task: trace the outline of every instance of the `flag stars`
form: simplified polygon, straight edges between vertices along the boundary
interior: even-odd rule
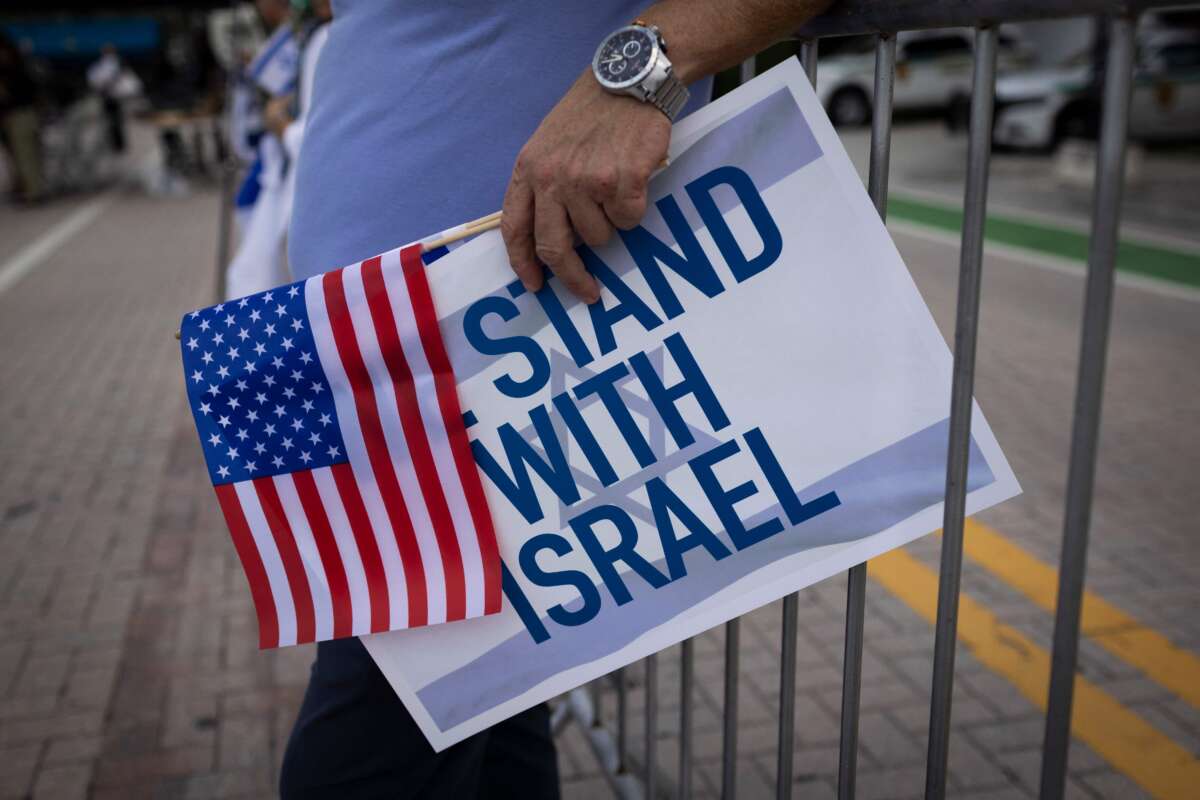
[[[298,418],[294,418],[293,422],[291,423],[291,427],[296,431],[300,430],[304,427],[302,420]]]
[[[301,404],[304,411],[307,412],[314,410],[314,403],[310,400],[306,400]]]
[[[242,297],[238,302],[238,308],[245,308],[249,301],[249,297]]]
[[[235,436],[240,441],[245,441],[248,437],[248,433],[246,429],[239,428]]]
[[[231,460],[235,460],[239,457],[237,449],[230,447],[227,452],[227,457],[231,459]]]
[[[264,293],[262,296],[264,303],[269,303],[273,301],[273,290]]]
[[[308,451],[303,451],[300,455],[301,460],[306,464],[310,462],[313,459]]]
[[[305,365],[309,364],[312,360],[312,354],[306,351],[301,353],[300,359]]]
[[[201,412],[206,416],[211,413],[211,408],[210,404],[206,402],[202,402],[199,407]]]
[[[292,339],[285,337],[281,344],[285,351],[289,351],[295,346]]]
[[[276,434],[276,427],[272,424],[265,424],[264,431],[267,436],[272,436]]]
[[[303,373],[299,370],[293,370],[291,373],[291,377],[294,382],[299,382],[303,377]]]
[[[319,382],[313,382],[311,388],[312,392],[315,394],[321,394],[324,390],[324,386]]]
[[[199,325],[199,329],[203,332],[207,332],[210,327],[210,322],[206,319],[202,319]]]
[[[290,450],[294,445],[292,439],[287,437],[282,438],[281,446],[286,450]]]
[[[275,378],[270,375],[265,375],[263,379],[264,383],[267,387],[271,387],[275,385]]]
[[[224,309],[224,303],[220,303],[222,304],[219,304],[214,307],[214,311],[218,314],[220,314]]]
[[[246,461],[245,467],[248,472],[253,472],[257,470],[256,462],[252,461]]]
[[[224,333],[218,333],[213,336],[213,341],[214,345],[219,346],[224,343]]]
[[[330,415],[327,413],[322,413],[319,418],[319,422],[324,426],[328,425],[332,422]]]
[[[260,392],[255,394],[255,400],[261,405],[267,401],[267,397],[264,393]]]
[[[229,376],[229,371],[227,366],[222,365],[218,368],[217,373],[220,378],[224,379]]]
[[[284,396],[289,400],[294,398],[296,394],[294,390],[290,387],[286,387],[283,391]]]
[[[253,410],[249,410],[247,413],[247,420],[250,422],[256,422],[258,419],[258,415],[257,411]]]
[[[235,388],[239,391],[243,391],[247,389],[248,385],[244,379],[239,378],[235,384]]]
[[[276,456],[272,459],[272,463],[274,467],[278,468],[283,467],[284,461],[280,456]]]
[[[261,356],[266,352],[266,348],[261,342],[257,342],[253,348],[256,355]]]
[[[254,452],[259,455],[263,454],[266,450],[265,445],[261,442],[257,442],[253,448]]]
[[[240,401],[235,397],[228,397],[227,403],[231,410],[235,410],[240,407]]]
[[[217,473],[220,478],[228,478],[230,474],[230,470],[225,466],[223,465],[218,468]]]
[[[288,298],[294,298],[298,295],[299,287],[294,285],[289,288],[288,293]]]
[[[283,405],[276,405],[273,412],[277,418],[284,416],[286,412]]]
[[[272,323],[265,326],[264,330],[268,337],[275,335],[276,331],[275,325]]]
[[[275,312],[278,316],[282,316],[286,314],[287,308],[282,304],[278,304],[276,307]]]
[[[194,382],[198,383],[203,380],[203,373],[199,370],[195,370],[192,374],[191,378]]]
[[[215,396],[220,395],[220,387],[216,384],[210,384],[207,393],[211,394]]]
[[[221,438],[218,434],[214,433],[209,437],[209,442],[211,446],[215,447],[221,443]]]
[[[250,334],[246,328],[241,328],[237,334],[239,339],[243,341],[249,338]]]
[[[231,347],[228,351],[228,357],[231,361],[239,358],[239,350],[235,347]]]
[[[282,368],[284,365],[283,359],[279,356],[275,356],[272,360],[272,366],[277,369]]]
[[[261,313],[258,309],[253,309],[250,313],[249,318],[251,322],[257,322],[261,320]]]
[[[320,441],[320,434],[314,432],[309,436],[309,440],[311,444],[318,444]]]
[[[328,456],[331,458],[336,458],[340,456],[340,449],[336,446],[330,446],[327,451]]]
[[[298,318],[293,318],[291,325],[293,331],[300,331],[303,327],[303,322]]]
[[[198,348],[199,344],[198,339],[194,337],[190,337],[185,345],[189,348],[189,350],[193,351]]]
[[[251,361],[244,361],[244,368],[247,373],[251,374],[257,371],[257,366]]]
[[[235,324],[236,320],[235,316],[232,314],[226,315],[225,322],[226,326],[229,327]]]
[[[213,359],[211,352],[205,351],[201,357],[202,361],[207,365],[212,363]]]
[[[229,426],[231,422],[228,416],[221,415],[218,420],[218,424],[223,428]]]

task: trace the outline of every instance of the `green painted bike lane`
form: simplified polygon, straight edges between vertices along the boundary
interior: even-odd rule
[[[985,230],[985,240],[1078,262],[1081,266],[1087,262],[1088,234],[1067,228],[1003,214],[988,214]],[[1123,238],[1117,247],[1117,271],[1150,277],[1200,289],[1200,254],[1170,247]],[[961,209],[948,204],[939,204],[896,193],[889,197],[888,218],[954,233],[961,232],[963,217]]]

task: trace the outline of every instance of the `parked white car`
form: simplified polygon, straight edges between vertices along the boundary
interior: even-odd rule
[[[898,34],[893,103],[895,111],[941,111],[969,96],[971,87],[974,35],[972,29],[954,29],[906,32]],[[835,126],[853,126],[866,124],[870,120],[873,103],[874,50],[871,38],[864,37],[857,46],[820,60],[817,76],[817,94]],[[1003,70],[1027,66],[1032,60],[1027,47],[1014,33],[1003,29],[999,34],[998,67]]]
[[[1057,68],[1032,70],[1001,77],[996,86],[997,105],[993,135],[995,144],[1024,149],[1052,149],[1065,138],[1095,139],[1099,126],[1099,102],[1093,88],[1091,52],[1084,51]],[[1188,31],[1157,31],[1142,38],[1139,43],[1129,115],[1129,136],[1143,141],[1200,140],[1200,34]]]

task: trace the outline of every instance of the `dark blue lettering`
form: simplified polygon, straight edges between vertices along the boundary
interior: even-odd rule
[[[632,597],[614,565],[621,560],[653,588],[660,588],[670,582],[668,577],[663,575],[635,550],[638,537],[635,523],[626,512],[616,506],[600,505],[584,512],[570,521],[570,525],[596,568],[617,604],[622,605],[630,601]],[[619,535],[619,543],[614,547],[606,551],[592,528],[601,521],[612,522]]]
[[[781,233],[749,175],[742,170],[732,166],[723,166],[715,169],[686,185],[686,190],[738,283],[744,281],[775,263],[782,251],[782,238]],[[763,251],[753,258],[748,258],[736,240],[711,192],[717,185],[727,185],[733,189],[762,240]]]

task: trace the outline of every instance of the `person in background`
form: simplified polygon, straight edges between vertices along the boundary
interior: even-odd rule
[[[483,4],[466,0],[340,0],[318,74],[297,180],[288,255],[296,279],[304,279],[378,254],[504,207],[502,231],[514,270],[530,290],[540,288],[545,264],[582,300],[595,302],[600,291],[573,248],[577,240],[599,246],[617,229],[637,225],[646,207],[648,178],[666,156],[674,118],[705,103],[711,91],[710,76],[785,38],[829,0],[595,0],[587,3],[520,0]],[[559,793],[556,757],[546,706],[539,705],[436,754],[359,640],[321,641],[303,704],[287,748],[280,779],[284,800],[307,798],[556,798]],[[604,86],[640,76],[652,57],[656,84],[642,80],[637,98]]]
[[[0,134],[9,157],[14,177],[14,197],[21,202],[33,202],[43,199],[45,195],[40,134],[40,122],[37,106],[37,86],[23,53],[10,38],[0,31]]]
[[[100,58],[91,64],[87,71],[87,81],[92,90],[100,96],[106,121],[110,147],[114,153],[120,154],[126,151],[126,140],[124,111],[121,94],[121,83],[124,70],[119,54],[112,43],[103,45]]]
[[[284,251],[295,183],[295,169],[305,128],[305,114],[310,103],[316,66],[328,34],[328,23],[332,16],[330,0],[314,0],[299,6],[295,23],[300,44],[298,92],[271,97],[263,108],[264,135],[259,144],[264,163],[259,173],[260,190],[249,217],[241,243],[226,272],[226,297],[232,299],[268,289],[288,281],[289,277]]]

